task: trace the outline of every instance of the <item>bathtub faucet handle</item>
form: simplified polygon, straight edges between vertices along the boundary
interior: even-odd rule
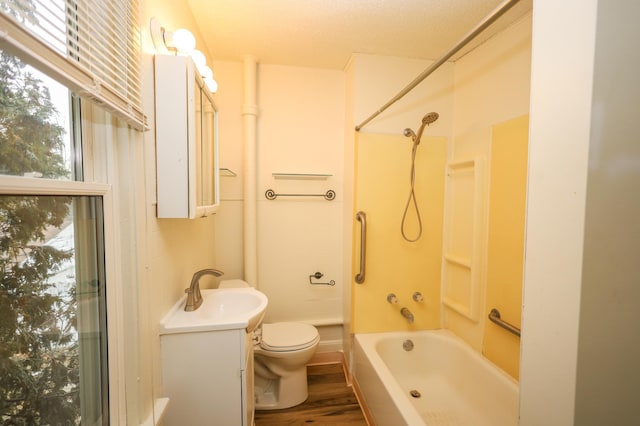
[[[419,292],[417,291],[413,293],[412,297],[414,301],[419,302],[424,302],[424,298],[422,294]]]
[[[397,304],[398,302],[398,300],[395,294],[393,293],[389,293],[387,296],[387,301],[392,304]]]

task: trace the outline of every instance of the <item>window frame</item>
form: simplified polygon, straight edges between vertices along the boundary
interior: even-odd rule
[[[124,328],[122,311],[123,307],[123,290],[117,270],[116,242],[113,236],[118,235],[117,222],[114,217],[114,198],[111,184],[18,177],[5,175],[0,175],[0,195],[37,195],[90,196],[101,197],[103,202],[104,232],[105,274],[107,283],[105,287],[107,302],[107,333],[108,357],[107,362],[109,386],[109,416],[113,424],[127,424],[124,373],[124,359],[123,344]]]

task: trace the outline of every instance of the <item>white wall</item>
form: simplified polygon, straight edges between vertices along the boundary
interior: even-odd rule
[[[244,151],[242,117],[241,113],[243,86],[243,66],[242,62],[214,61],[212,67],[215,71],[215,77],[219,84],[218,90],[214,95],[214,100],[219,111],[220,167],[231,170],[237,176],[230,176],[223,172],[220,181],[221,206],[215,216],[216,230],[214,241],[216,249],[216,260],[218,265],[225,273],[224,279],[237,278],[243,278],[244,271],[243,256],[243,187],[244,183],[243,164]]]
[[[343,159],[345,103],[345,78],[343,72],[308,68],[258,64],[257,183],[258,223],[258,283],[252,283],[268,296],[269,302],[265,321],[303,321],[318,325],[335,324],[338,330],[342,330],[343,266],[342,243],[342,213],[345,194],[343,181],[344,165]],[[242,216],[243,212],[243,159],[241,109],[243,86],[241,63],[217,61],[213,66],[220,88],[214,97],[220,110],[220,165],[236,172],[238,177],[221,177],[222,205],[216,217],[216,249],[221,268],[227,272],[225,278],[243,278]],[[280,197],[270,202],[264,195],[268,188],[282,194],[324,194],[329,188],[336,192],[336,200],[327,201],[320,197]],[[276,180],[271,173],[322,173],[331,175],[325,180]],[[322,328],[323,346],[329,339],[333,349],[341,349],[340,337],[336,338],[336,330]],[[336,286],[310,285],[308,276],[316,272],[324,273],[323,278],[312,282],[335,281]]]
[[[637,142],[637,104],[640,98],[637,74],[640,58],[637,43],[640,33],[636,22],[640,7],[636,2],[576,1],[562,3],[539,1],[534,7],[534,53],[532,75],[531,143],[535,153],[530,165],[529,218],[527,228],[527,259],[525,275],[523,354],[521,382],[521,424],[627,425],[637,422],[637,390],[640,385],[640,376],[637,361],[640,357],[640,310],[637,303],[640,299],[639,274],[637,264],[640,204],[636,195],[640,182],[640,147]],[[573,23],[569,32],[565,29],[570,19]]]
[[[440,114],[439,120],[429,126],[428,135],[433,136],[450,136],[453,123],[453,100],[452,96],[453,84],[452,75],[453,63],[445,63],[437,70],[400,100],[379,115],[360,130],[361,133],[399,134],[407,127],[417,130],[425,114],[434,110]],[[389,57],[354,53],[347,67],[353,74],[353,86],[352,112],[354,121],[349,128],[353,129],[401,91],[423,71],[431,65],[432,61],[395,57]],[[347,143],[354,143],[350,139]]]
[[[258,287],[269,296],[269,308],[264,320],[268,322],[281,321],[342,322],[342,266],[341,223],[342,205],[345,195],[342,190],[343,159],[344,75],[339,71],[269,65],[261,65],[259,71],[258,97],[260,110],[258,144]],[[336,191],[336,200],[328,201],[320,197],[283,197],[269,202],[263,195],[267,189],[286,194],[322,194],[331,189]],[[275,179],[271,173],[323,173],[333,175],[324,180],[291,180]],[[308,276],[318,271],[324,274],[320,282],[336,281],[336,286],[310,285]]]
[[[597,0],[575,0],[562,2],[551,1],[535,1],[533,19],[530,129],[530,146],[523,304],[520,411],[521,425],[574,425],[580,300],[582,289],[582,254],[590,123],[592,118],[592,96],[595,29]]]

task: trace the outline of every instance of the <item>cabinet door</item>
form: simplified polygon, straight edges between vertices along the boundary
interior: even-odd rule
[[[244,425],[245,408],[243,403],[245,362],[244,344],[245,334],[244,330],[224,330],[220,331],[170,334],[161,336],[161,352],[163,396],[169,397],[169,404],[165,416],[164,424],[168,426],[175,425],[204,426],[214,425],[237,426]]]
[[[155,60],[155,77],[157,196],[157,217],[162,218],[195,218],[213,214],[219,206],[218,165],[217,112],[213,98],[206,85],[198,73],[193,61],[189,57],[156,55]]]

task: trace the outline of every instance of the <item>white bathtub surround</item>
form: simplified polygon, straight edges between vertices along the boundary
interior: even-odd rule
[[[448,330],[432,330],[428,331],[359,334],[355,335],[354,356],[354,384],[378,426],[407,424],[413,426],[425,425],[436,426],[440,425],[509,426],[518,424],[518,400],[519,394],[517,382]]]

